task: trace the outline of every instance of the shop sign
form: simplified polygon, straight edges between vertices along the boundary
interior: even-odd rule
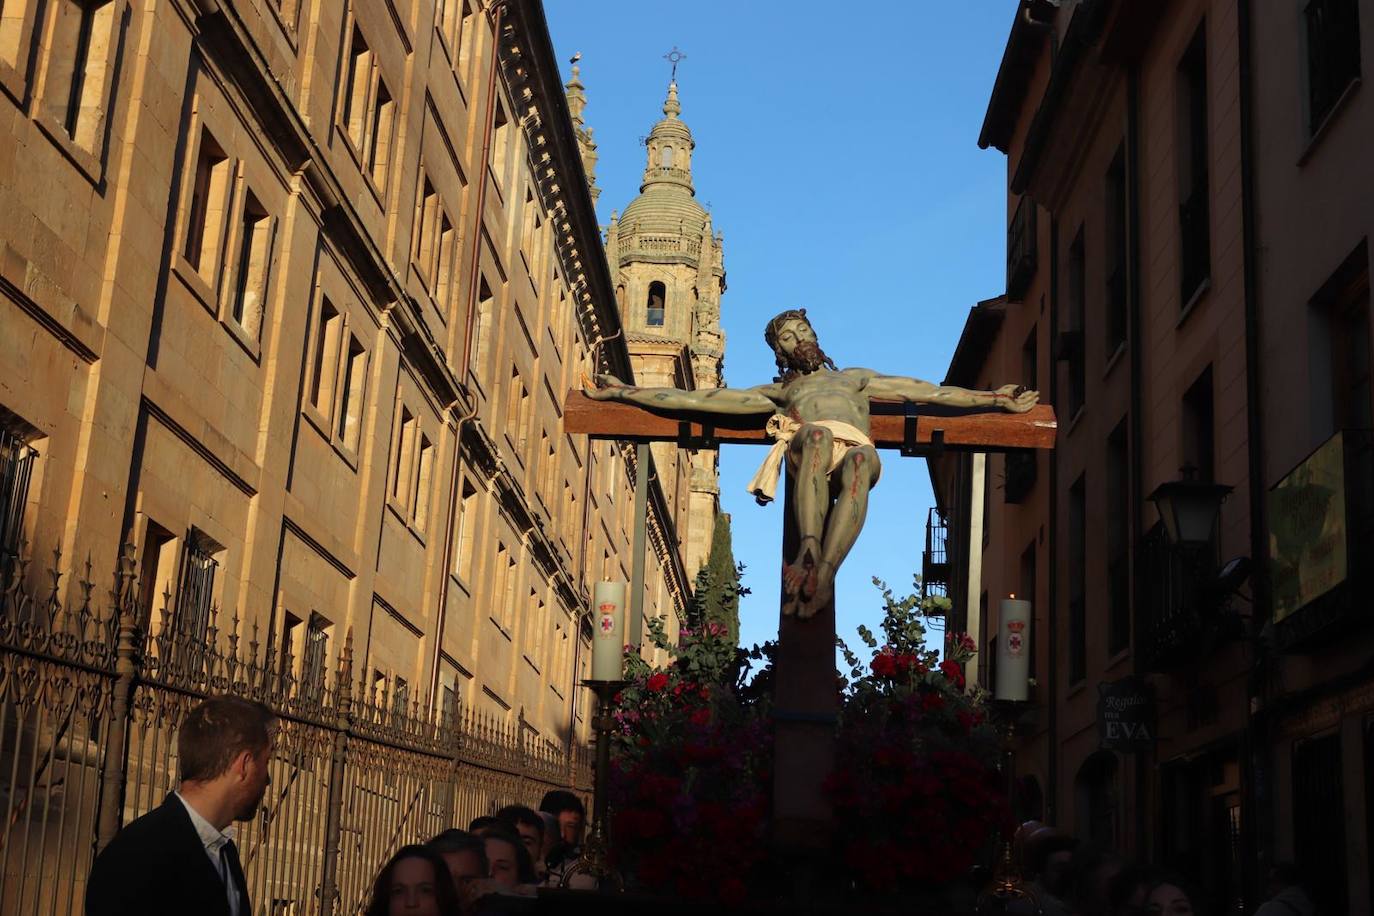
[[[1279,622],[1344,582],[1347,576],[1347,552],[1344,444],[1343,433],[1337,433],[1272,488],[1268,500],[1270,536],[1270,574],[1273,592],[1274,622]]]
[[[1143,679],[1132,676],[1113,682],[1103,682],[1098,685],[1097,717],[1100,747],[1104,749],[1128,752],[1148,750],[1153,747],[1156,733],[1155,701],[1153,691]]]

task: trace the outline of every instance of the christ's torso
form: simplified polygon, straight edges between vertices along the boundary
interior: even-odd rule
[[[822,369],[794,379],[783,386],[780,396],[774,398],[780,409],[795,420],[802,423],[825,420],[838,420],[849,424],[867,434],[869,430],[868,396],[863,389],[870,373],[862,370],[847,370],[839,372]]]

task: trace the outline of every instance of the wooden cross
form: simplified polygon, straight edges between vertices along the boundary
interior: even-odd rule
[[[827,842],[831,815],[820,788],[834,761],[833,734],[839,703],[834,681],[835,619],[833,602],[809,620],[779,612],[779,651],[775,663],[774,841],[788,848],[814,848]],[[1058,426],[1052,407],[1039,404],[1026,413],[959,409],[870,400],[870,436],[877,449],[898,449],[903,456],[921,456],[947,451],[990,452],[1053,447]],[[648,442],[669,441],[688,449],[717,448],[723,444],[772,445],[764,426],[770,415],[724,416],[682,411],[661,412],[625,402],[593,400],[577,389],[569,391],[564,407],[564,431],[594,438],[636,442],[641,469],[648,465]],[[644,547],[643,536],[647,510],[647,475],[641,471],[636,480],[635,531],[630,617],[632,636],[642,616]],[[783,562],[797,550],[797,531],[791,504],[794,488],[789,471],[784,505]]]

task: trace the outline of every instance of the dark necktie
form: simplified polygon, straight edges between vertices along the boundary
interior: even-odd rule
[[[220,847],[221,871],[225,879],[227,894],[230,904],[230,916],[247,916],[245,902],[240,894],[240,888],[243,884],[243,873],[236,845],[232,840],[228,840]]]

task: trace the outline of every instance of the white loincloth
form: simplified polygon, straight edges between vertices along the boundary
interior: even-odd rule
[[[762,504],[774,501],[778,478],[790,442],[803,424],[781,414],[775,414],[767,421],[766,431],[775,441],[768,454],[748,485],[749,492]],[[810,425],[823,427],[830,431],[833,437],[832,455],[827,473],[833,472],[849,449],[859,446],[872,446],[873,442],[867,435],[853,425],[837,420],[808,421]]]

